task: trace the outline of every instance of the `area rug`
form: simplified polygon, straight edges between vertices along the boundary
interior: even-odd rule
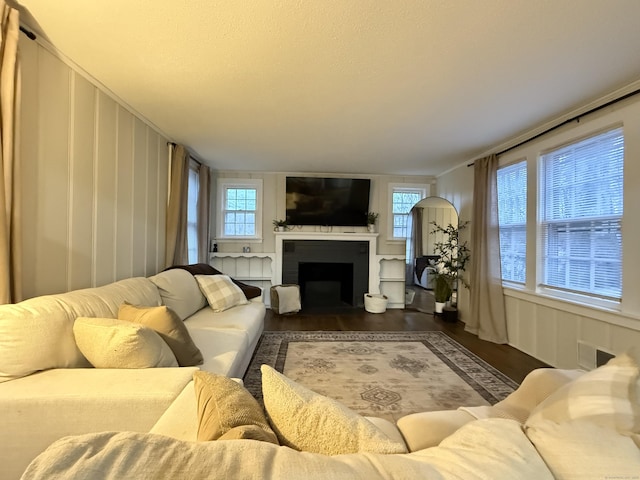
[[[516,383],[441,332],[285,332],[264,332],[244,378],[245,387],[262,403],[260,365],[267,364],[309,389],[337,400],[362,415],[381,417],[393,421],[407,414],[426,411],[455,409],[461,406],[491,405],[503,399],[517,387]]]

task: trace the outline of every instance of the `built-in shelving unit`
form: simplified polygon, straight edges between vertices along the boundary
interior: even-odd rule
[[[271,286],[275,284],[274,275],[274,271],[275,253],[250,252],[246,253],[234,253],[212,252],[210,255],[210,264],[215,268],[236,279],[246,283],[260,287],[264,290],[263,298],[268,307],[270,305],[268,292]]]
[[[406,260],[404,256],[392,255],[378,255],[377,258],[380,268],[380,273],[379,277],[380,285],[380,292],[388,297],[388,308],[404,308],[405,303],[405,286]]]

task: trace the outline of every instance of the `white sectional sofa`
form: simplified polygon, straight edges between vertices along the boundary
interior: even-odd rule
[[[245,479],[359,479],[524,480],[637,478],[640,467],[638,391],[640,370],[637,359],[624,354],[593,372],[547,369],[534,370],[513,394],[494,406],[415,414],[402,418],[394,425],[385,420],[374,422],[393,443],[404,442],[406,453],[382,453],[375,442],[338,454],[321,453],[314,445],[333,448],[338,438],[344,440],[344,426],[362,425],[362,419],[344,424],[339,418],[341,410],[333,408],[330,400],[295,395],[295,401],[307,401],[296,410],[281,401],[289,396],[282,385],[267,387],[266,393],[279,399],[281,417],[265,404],[271,425],[282,446],[254,439],[195,441],[198,420],[212,421],[202,410],[202,390],[185,389],[149,433],[127,432],[105,432],[64,438],[56,442],[32,462],[23,476],[23,480],[65,479],[86,480],[134,478]],[[312,415],[307,409],[318,411],[322,419],[299,429],[289,420]],[[229,411],[230,418],[216,420],[219,426],[249,425]],[[288,442],[306,437],[314,451],[297,449]],[[225,398],[232,390],[212,389],[212,397]],[[361,440],[364,428],[351,428],[353,435]],[[205,396],[206,406],[218,401]],[[214,408],[217,415],[224,416],[226,412]]]
[[[261,295],[244,304],[218,313],[209,308],[194,276],[185,269],[170,269],[148,278],[139,277],[122,280],[105,286],[34,298],[17,304],[0,306],[0,454],[0,479],[19,478],[29,462],[54,441],[64,436],[112,430],[147,432],[190,384],[194,371],[201,369],[232,377],[242,377],[263,330],[265,309]],[[202,353],[204,361],[200,366],[133,369],[93,368],[76,345],[73,329],[74,323],[78,317],[117,318],[119,309],[124,302],[139,306],[168,306],[182,319],[194,343]]]

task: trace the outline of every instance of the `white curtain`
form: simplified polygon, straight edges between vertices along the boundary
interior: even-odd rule
[[[501,270],[497,192],[497,179],[498,159],[495,154],[474,162],[474,186],[471,243],[472,247],[470,289],[470,314],[465,329],[482,339],[496,343],[508,343],[507,329]]]
[[[4,0],[0,0],[0,6],[2,13],[0,39],[0,57],[0,165],[2,169],[3,180],[0,184],[0,304],[16,302],[22,299],[20,261],[21,263],[19,202],[20,166],[19,156],[20,138],[20,67],[18,55],[19,25],[19,12],[8,6]]]

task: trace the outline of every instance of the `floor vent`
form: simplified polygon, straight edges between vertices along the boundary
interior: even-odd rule
[[[598,367],[603,365],[607,363],[611,358],[615,357],[615,355],[605,351],[598,348],[597,350],[596,348],[596,364]]]
[[[578,341],[577,357],[577,362],[579,367],[585,370],[592,370],[597,367],[596,360],[596,347],[581,341]]]
[[[577,361],[580,368],[587,370],[592,370],[607,363],[610,359],[614,357],[615,355],[599,347],[580,341],[578,341]]]

